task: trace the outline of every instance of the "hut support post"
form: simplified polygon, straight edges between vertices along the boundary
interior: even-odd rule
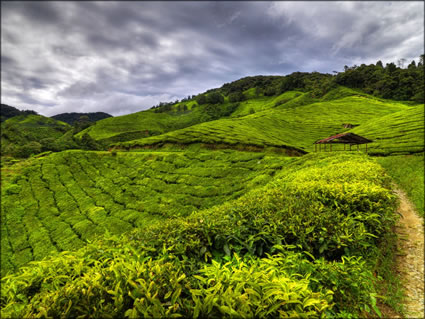
[[[344,152],[346,149],[346,144],[344,144]]]
[[[332,144],[330,144],[330,152],[332,152]]]
[[[357,144],[357,151],[359,151],[359,144]]]
[[[367,142],[365,148],[366,146],[366,154],[368,150],[367,151],[368,147],[368,145]]]
[[[315,152],[317,152],[317,144],[315,144]]]
[[[351,152],[352,148],[352,145],[350,143],[350,147],[349,149]]]

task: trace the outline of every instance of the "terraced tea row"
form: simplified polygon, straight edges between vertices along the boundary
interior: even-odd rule
[[[168,143],[186,144],[197,143],[204,143],[208,144],[221,143],[229,145],[252,145],[260,147],[288,147],[312,151],[314,141],[347,130],[343,128],[344,123],[360,124],[396,112],[409,108],[403,104],[386,102],[362,96],[350,96],[338,100],[326,101],[302,106],[285,108],[285,104],[278,108],[235,119],[222,119],[196,125],[183,129],[152,137],[114,144],[119,148],[135,148],[153,145],[162,145]]]
[[[56,251],[71,250],[81,247],[85,242],[106,231],[115,234],[119,234],[135,228],[141,228],[164,219],[187,215],[196,210],[210,207],[238,197],[250,189],[265,184],[283,164],[288,158],[257,153],[222,152],[184,153],[147,152],[143,153],[122,153],[68,151],[49,155],[45,158],[35,159],[33,165],[27,168],[10,183],[3,184],[2,217],[2,272],[20,266],[34,259],[40,259]]]
[[[381,118],[372,120],[354,129],[353,132],[375,141],[369,145],[370,153],[376,155],[402,154],[423,152],[425,148],[424,141],[424,105],[418,105],[408,109],[385,116]]]

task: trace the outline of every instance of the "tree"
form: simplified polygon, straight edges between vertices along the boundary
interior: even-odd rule
[[[264,92],[264,95],[267,96],[272,96],[276,94],[276,89],[273,87],[269,86],[269,88],[268,86]]]
[[[236,92],[229,94],[229,102],[239,102],[245,100],[245,96],[244,96],[243,92],[239,91],[237,92]]]
[[[33,141],[21,146],[20,146],[16,148],[14,156],[22,158],[26,158],[31,156],[31,155],[40,153],[42,148],[41,144],[37,142]]]
[[[220,93],[216,92],[213,92],[207,95],[207,103],[213,104],[217,104],[222,103],[224,102],[224,98]]]
[[[196,98],[196,102],[197,100],[198,105],[202,105],[207,103],[207,99],[205,95],[204,94],[200,94],[202,95],[198,95]]]
[[[91,150],[101,150],[102,148],[102,146],[91,137],[88,133],[84,133],[81,139],[81,145],[84,149]]]
[[[59,150],[57,144],[56,146],[56,141],[54,138],[50,137],[39,140],[42,147],[42,151],[57,151]]]

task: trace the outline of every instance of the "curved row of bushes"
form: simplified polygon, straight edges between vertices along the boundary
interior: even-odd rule
[[[35,262],[2,279],[1,305],[3,317],[41,317],[45,316],[117,318],[126,317],[294,317],[359,316],[369,312],[379,315],[375,274],[380,240],[388,234],[396,219],[394,213],[396,198],[388,187],[389,181],[381,167],[364,156],[335,155],[330,156],[313,154],[290,162],[272,182],[243,196],[237,200],[194,213],[188,217],[176,218],[118,238],[101,239],[75,252],[66,252],[46,260]]]

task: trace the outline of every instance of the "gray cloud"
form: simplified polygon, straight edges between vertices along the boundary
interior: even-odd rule
[[[408,61],[423,53],[424,41],[424,2],[188,2],[2,2],[1,20],[2,52],[2,102],[22,108],[32,109],[49,116],[63,112],[103,111],[118,115],[139,111],[161,102],[199,93],[248,75],[287,74],[297,71],[309,72],[314,71],[330,73],[334,70],[342,70],[344,65],[371,63],[381,60],[385,63],[404,58]]]

